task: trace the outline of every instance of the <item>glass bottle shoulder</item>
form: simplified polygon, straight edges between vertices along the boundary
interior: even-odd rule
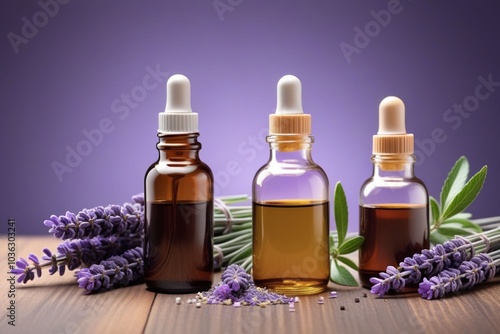
[[[428,204],[428,191],[423,181],[416,177],[408,178],[383,178],[369,177],[362,185],[360,191],[360,205],[370,204],[393,203],[421,204],[426,205]]]

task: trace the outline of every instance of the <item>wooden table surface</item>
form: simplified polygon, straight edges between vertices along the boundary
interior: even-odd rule
[[[295,312],[289,312],[288,305],[275,305],[264,308],[246,306],[239,308],[217,305],[204,305],[200,308],[186,302],[195,295],[175,295],[157,294],[146,290],[143,284],[93,295],[85,295],[78,286],[71,272],[67,272],[65,276],[50,276],[46,270],[41,277],[25,285],[17,283],[14,298],[9,297],[8,275],[6,271],[7,246],[5,236],[0,236],[0,263],[3,268],[0,286],[2,315],[0,323],[0,333],[254,333],[420,333],[500,333],[500,282],[498,278],[491,282],[442,300],[426,301],[416,294],[395,295],[384,298],[377,298],[361,287],[347,288],[330,283],[329,291],[319,295],[301,297]],[[15,239],[17,257],[26,257],[31,252],[41,256],[43,247],[54,249],[60,242],[52,237],[19,237]],[[15,327],[8,324],[9,318],[5,316],[11,300],[15,300]],[[338,291],[338,298],[329,300],[328,295],[331,290]],[[324,296],[325,304],[318,304],[318,296]],[[181,297],[182,303],[176,306],[175,297]],[[220,272],[216,277],[216,283],[220,277]],[[363,297],[365,291],[368,297]]]

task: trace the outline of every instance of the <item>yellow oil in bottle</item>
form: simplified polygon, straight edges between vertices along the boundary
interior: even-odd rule
[[[298,200],[277,200],[253,203],[254,222],[253,237],[253,277],[256,285],[266,287],[279,293],[294,295],[316,294],[325,290],[329,280],[329,249],[328,245],[329,217],[329,203],[324,201]]]

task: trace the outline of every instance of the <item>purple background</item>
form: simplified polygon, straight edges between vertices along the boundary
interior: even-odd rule
[[[228,10],[219,15],[212,1],[71,1],[58,7],[49,6],[53,17],[43,14],[40,2],[8,0],[0,3],[2,120],[0,124],[1,154],[1,232],[5,232],[8,217],[16,217],[18,234],[44,234],[47,230],[42,221],[52,215],[94,206],[128,201],[131,195],[142,192],[144,172],[157,157],[156,144],[157,113],[164,109],[166,74],[183,73],[191,80],[193,109],[199,113],[203,160],[210,165],[216,177],[217,195],[250,193],[253,175],[268,158],[268,147],[263,142],[269,114],[275,111],[276,82],[285,74],[294,74],[302,80],[304,110],[313,115],[313,159],[324,168],[333,186],[339,179],[344,186],[349,203],[351,231],[358,231],[358,193],[362,182],[371,175],[371,137],[378,129],[378,103],[387,95],[396,95],[404,100],[407,108],[407,130],[428,145],[434,129],[441,128],[446,140],[421,155],[415,172],[427,185],[431,195],[438,196],[443,181],[454,162],[463,154],[469,158],[472,173],[487,163],[490,172],[481,195],[469,210],[478,218],[500,214],[496,200],[499,196],[500,87],[496,87],[468,116],[446,121],[443,116],[454,104],[473,103],[479,75],[500,83],[500,3],[492,1],[402,1],[384,27],[377,23],[370,11],[386,10],[390,1],[320,1],[276,0],[268,1],[222,0]],[[110,129],[71,171],[58,178],[52,167],[54,161],[66,165],[67,146],[75,150],[86,138],[81,131],[95,129],[106,118]],[[358,39],[358,53],[353,53],[349,62],[342,52],[340,43],[355,45],[355,27],[372,29],[369,42]],[[8,36],[21,34],[26,21],[40,25],[36,33],[25,29],[29,36],[16,52]],[[157,81],[149,77],[147,68],[162,72]],[[128,94],[130,106],[123,100]],[[489,93],[481,87],[480,94]],[[51,4],[56,0],[40,1]]]

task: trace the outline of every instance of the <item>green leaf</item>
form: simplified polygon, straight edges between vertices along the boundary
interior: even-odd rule
[[[336,248],[335,242],[335,238],[331,233],[329,236],[329,249],[330,255],[333,253]]]
[[[351,238],[345,239],[344,243],[338,248],[338,253],[341,254],[348,254],[358,250],[363,243],[364,241],[364,237],[360,236],[356,236]]]
[[[472,214],[470,213],[463,212],[459,213],[448,219],[457,218],[466,219],[470,219],[472,216]]]
[[[431,232],[430,237],[430,242],[434,245],[441,244],[445,242],[446,241],[450,240],[450,237],[442,234],[437,230],[435,230]]]
[[[470,179],[460,191],[453,199],[447,207],[442,214],[441,219],[444,220],[457,214],[461,212],[467,208],[475,199],[481,190],[485,180],[487,172],[487,166],[483,166],[483,168]]]
[[[439,220],[440,214],[440,209],[439,205],[437,201],[434,197],[430,196],[429,199],[430,206],[431,210],[432,217],[431,222],[431,229],[432,231],[435,227],[435,223]]]
[[[442,188],[441,193],[441,210],[445,211],[448,206],[454,198],[460,191],[464,186],[467,180],[468,175],[469,171],[469,165],[468,161],[466,157],[462,156],[456,162],[447,176]]]
[[[458,219],[456,215],[442,222],[441,227],[447,227],[452,225],[454,226],[458,225],[463,229],[473,232],[479,233],[483,232],[480,226],[467,219],[459,218]]]
[[[359,270],[358,266],[351,260],[349,258],[342,256],[338,256],[337,259],[338,260],[341,262],[342,262],[347,265],[353,269],[357,271]]]
[[[345,194],[342,186],[340,182],[337,182],[334,192],[334,213],[336,226],[338,237],[338,244],[341,245],[344,241],[347,232],[348,226],[348,208]]]
[[[464,229],[452,227],[439,227],[441,228],[437,229],[437,232],[444,236],[447,236],[448,238],[449,239],[453,239],[455,236],[460,235],[462,236],[469,235],[473,232],[468,231]]]
[[[331,260],[330,280],[334,283],[342,285],[351,286],[358,286],[358,284],[356,280],[348,270],[343,266],[338,264],[337,261],[333,260],[332,262]]]

